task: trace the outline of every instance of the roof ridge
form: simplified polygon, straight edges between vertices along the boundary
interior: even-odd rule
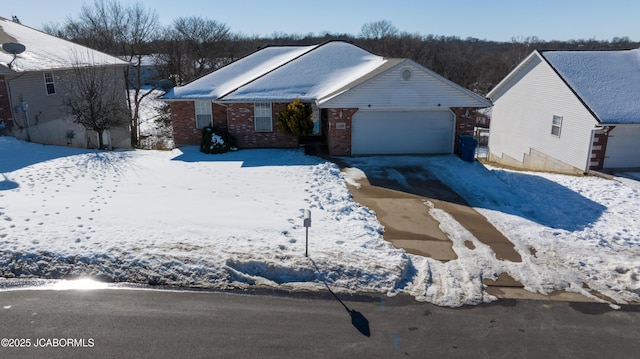
[[[540,51],[534,50],[539,53],[540,57],[554,72],[558,77],[567,87],[574,95],[578,100],[585,108],[598,122],[603,122],[600,118],[592,108],[586,102],[573,86],[569,82],[565,77],[544,54],[544,53],[548,51]],[[559,52],[557,51],[551,51],[554,52]]]
[[[254,82],[259,79],[290,63],[311,52],[318,48],[321,45],[290,45],[280,46],[274,45],[276,46],[267,46],[261,49],[255,51],[250,54],[254,54],[270,47],[287,47],[287,46],[300,48],[305,47],[311,47],[309,50],[302,53],[282,63],[270,70],[263,73],[259,75],[231,90],[225,93],[218,96],[217,100],[223,99],[226,96],[249,84]]]
[[[313,45],[283,45],[282,47],[288,46],[295,47],[312,47],[312,48],[270,70],[256,77],[221,95],[216,99],[220,100],[241,88],[256,81],[277,70],[295,61],[308,54],[321,48],[326,46],[331,43],[343,43],[348,44],[362,50],[375,56],[379,56],[353,43],[344,40],[336,39],[331,39],[326,41],[319,44]],[[267,46],[254,52],[255,53],[271,46]],[[273,46],[277,47],[278,45]]]

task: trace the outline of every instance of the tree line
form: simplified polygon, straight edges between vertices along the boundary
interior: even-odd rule
[[[229,26],[222,21],[196,16],[176,18],[169,26],[161,26],[156,11],[139,3],[125,5],[116,0],[95,0],[93,4],[84,4],[76,17],[69,17],[62,23],[50,23],[43,28],[45,32],[124,59],[133,63],[128,75],[129,87],[136,91],[130,106],[132,117],[132,133],[137,123],[139,102],[150,93],[142,89],[139,69],[145,58],[153,58],[161,78],[171,80],[176,85],[182,85],[215,70],[265,46],[274,45],[305,45],[316,44],[331,40],[341,40],[350,42],[377,55],[388,57],[409,58],[452,81],[483,96],[534,50],[602,50],[639,48],[640,44],[625,37],[617,37],[610,40],[583,39],[564,41],[545,41],[534,36],[515,38],[508,42],[501,42],[482,39],[429,34],[425,35],[401,31],[389,21],[383,20],[363,24],[358,35],[329,33],[317,34],[294,34],[274,33],[270,36],[248,36],[233,32]],[[132,144],[138,141],[132,137]]]

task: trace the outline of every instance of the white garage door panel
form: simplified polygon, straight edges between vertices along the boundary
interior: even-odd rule
[[[612,130],[608,139],[604,164],[604,168],[629,168],[640,167],[640,126],[627,127],[625,126],[618,126]]]
[[[358,111],[353,118],[352,139],[352,154],[356,155],[369,154],[428,154],[451,153],[453,136],[453,114],[447,111],[427,112],[388,112]]]

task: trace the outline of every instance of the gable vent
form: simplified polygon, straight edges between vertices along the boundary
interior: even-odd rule
[[[407,69],[406,69],[402,71],[402,78],[406,81],[407,81],[412,77],[412,73],[411,70]]]

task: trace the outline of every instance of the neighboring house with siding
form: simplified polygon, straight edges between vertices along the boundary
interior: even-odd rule
[[[175,142],[177,146],[199,144],[202,128],[210,125],[228,130],[237,139],[239,148],[279,147],[298,148],[301,138],[280,132],[277,127],[277,113],[296,98],[311,105],[313,110],[314,134],[302,140],[324,143],[330,155],[404,154],[453,153],[456,134],[473,134],[476,110],[492,106],[490,101],[450,81],[409,59],[390,59],[375,55],[352,44],[340,41],[331,41],[323,44],[308,46],[280,46],[266,47],[190,83],[167,92],[161,99],[170,102]]]
[[[640,167],[640,49],[619,51],[534,51],[487,95],[494,103],[491,119],[491,133],[489,141],[490,160],[507,165],[527,169],[581,174],[594,170],[616,170]]]
[[[0,44],[15,43],[23,45],[26,51],[15,55],[0,47],[0,135],[11,135],[17,138],[44,144],[94,148],[98,146],[97,133],[90,131],[75,123],[65,111],[61,102],[63,79],[73,78],[72,73],[73,69],[79,67],[100,66],[114,71],[114,86],[122,87],[122,100],[125,104],[127,94],[124,78],[124,68],[129,64],[117,58],[70,42],[0,17]],[[130,133],[128,124],[122,127],[114,128],[105,133],[106,144],[115,147],[130,147]]]

